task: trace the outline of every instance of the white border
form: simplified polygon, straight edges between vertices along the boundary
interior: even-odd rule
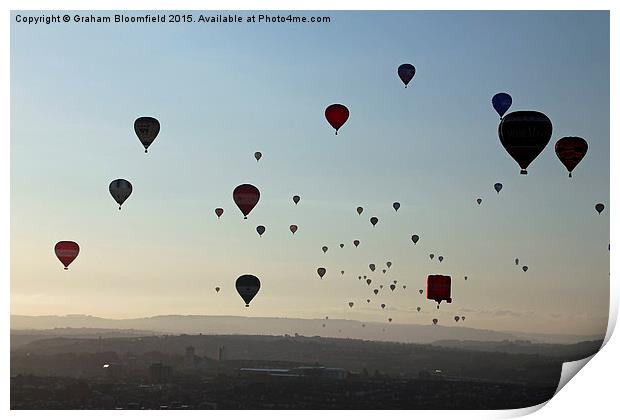
[[[616,103],[618,96],[617,78],[619,70],[617,63],[618,53],[617,48],[620,1],[614,0],[565,1],[533,0],[509,1],[470,0],[466,1],[407,1],[385,0],[378,2],[359,0],[350,4],[344,1],[332,0],[265,1],[217,0],[207,3],[193,0],[166,1],[160,0],[131,2],[118,0],[96,1],[61,0],[57,1],[23,1],[9,0],[1,3],[5,12],[0,22],[2,37],[2,66],[0,67],[4,97],[0,119],[3,132],[0,170],[2,174],[0,185],[2,201],[2,239],[0,249],[3,260],[2,268],[3,302],[4,306],[2,351],[4,359],[0,373],[3,405],[8,412],[9,406],[9,361],[10,253],[10,206],[8,198],[10,194],[10,128],[9,124],[10,90],[9,58],[10,54],[10,10],[64,9],[81,10],[97,9],[108,10],[121,9],[152,10],[156,9],[191,10],[373,10],[611,10],[611,85],[611,104],[610,115],[618,115]],[[603,351],[596,355],[576,380],[572,381],[548,403],[544,410],[537,411],[534,416],[538,418],[581,418],[585,416],[607,418],[617,411],[615,404],[617,398],[615,385],[618,377],[619,365],[616,355],[620,347],[617,338],[611,337],[616,322],[618,310],[618,288],[615,280],[616,264],[612,257],[610,263],[611,280],[609,325]],[[537,410],[542,406],[519,410],[493,411],[446,411],[412,412],[392,411],[388,414],[393,418],[409,418],[413,416],[431,416],[435,419],[452,418],[500,418],[521,416]],[[315,417],[316,413],[305,411],[251,412],[219,411],[214,414],[219,418],[282,418],[294,416],[300,419]],[[85,413],[60,411],[52,412],[23,412],[9,412],[12,417],[27,418],[45,416],[49,418],[82,418]],[[88,412],[89,416],[107,418],[113,415],[160,417],[166,416],[161,412],[100,412]],[[611,159],[617,161],[617,147],[613,141],[618,139],[616,125],[612,117],[611,124]],[[610,216],[610,240],[616,244],[617,232],[614,218]],[[375,418],[378,413],[367,411],[354,413],[359,419]],[[178,412],[174,415],[204,418],[205,412]],[[332,411],[319,414],[329,417],[340,417],[345,413]],[[612,182],[610,201],[616,196],[616,185]],[[618,171],[611,165],[611,179],[617,179]],[[615,214],[614,207],[610,205],[611,214]]]

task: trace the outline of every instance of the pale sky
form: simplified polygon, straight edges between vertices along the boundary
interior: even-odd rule
[[[609,304],[609,208],[600,217],[593,208],[599,201],[609,207],[609,16],[608,12],[327,12],[307,14],[332,17],[329,24],[75,24],[29,25],[15,22],[16,11],[11,14],[11,313],[26,315],[79,313],[116,318],[171,314],[205,314],[350,319],[422,324],[466,314],[469,327],[548,333],[604,334]],[[497,137],[498,116],[491,106],[491,96],[504,90],[513,96],[512,110],[543,111],[553,122],[552,140],[524,177]],[[590,149],[570,180],[552,148],[562,136],[582,136]],[[445,274],[453,277],[453,302],[440,307],[418,294],[428,274]],[[232,189],[243,182],[258,186],[262,199],[246,221],[232,201]],[[161,133],[145,155],[132,127],[138,116],[154,116],[161,121]],[[237,276],[247,273],[260,277],[262,289],[247,309],[233,288]],[[333,103],[345,103],[352,115],[336,137],[324,118],[324,108]],[[66,272],[53,253],[55,242],[72,239],[80,244],[81,254]],[[135,190],[119,213],[107,187],[115,178],[129,179]],[[412,63],[418,72],[406,90],[395,72],[401,63]],[[513,263],[516,257],[530,269],[526,274]],[[371,288],[357,278],[365,274],[374,280]],[[315,272],[319,266],[329,270],[322,281]],[[380,273],[387,260],[394,263],[387,275]],[[213,212],[216,206],[226,209],[220,221]],[[385,286],[376,298],[371,291],[377,283]],[[266,232],[260,239],[254,228],[265,224]],[[505,186],[498,196],[492,188],[496,181]],[[372,215],[381,219],[374,229],[368,221]],[[415,233],[422,237],[415,247],[409,238]],[[392,280],[399,280],[396,292],[387,289]],[[294,237],[288,230],[290,224],[300,225]],[[395,200],[403,205],[397,213],[391,207]],[[295,194],[302,196],[296,207],[290,198]],[[371,274],[367,264],[376,263],[377,271]],[[254,151],[264,154],[257,164]]]

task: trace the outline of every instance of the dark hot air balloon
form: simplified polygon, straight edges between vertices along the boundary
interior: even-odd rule
[[[332,104],[326,108],[325,112],[325,116],[330,125],[336,130],[336,135],[338,134],[338,130],[343,126],[348,119],[349,115],[349,111],[347,107],[343,105],[339,104]]]
[[[376,296],[379,292],[379,290],[378,289],[374,289],[373,292]]]
[[[394,210],[397,211],[398,211],[398,210],[400,207],[401,206],[399,202],[394,202],[393,205]]]
[[[216,294],[217,293],[219,293],[220,289],[220,287],[215,287]]]
[[[439,320],[435,318],[435,319],[432,320],[433,324],[436,325],[437,325],[438,321]]]
[[[344,248],[344,244],[342,243],[339,245],[341,249]]]
[[[222,208],[216,208],[215,211],[215,213],[218,218],[218,219],[223,215],[224,211],[224,209]]]
[[[351,309],[354,305],[354,303],[353,302],[349,302],[348,304]]]
[[[420,312],[421,308],[422,307],[418,307],[416,308],[417,312]]]
[[[510,95],[506,93],[498,93],[492,97],[492,103],[493,107],[500,117],[501,118],[510,107],[512,104],[512,99]]]
[[[455,316],[454,318],[455,322],[457,322],[461,319],[460,318],[459,316]]]
[[[396,287],[395,284],[391,284],[393,285],[390,285],[390,289],[393,291],[394,291]]]
[[[419,294],[423,294],[424,290],[423,292],[423,289],[419,289]]]
[[[322,249],[323,252],[326,253],[328,249],[328,248],[327,246],[323,246]]]
[[[372,272],[374,272],[376,267],[375,264],[371,264],[373,263],[369,264],[369,267]]]
[[[353,243],[356,248],[359,246],[360,242],[359,240],[354,240]]]
[[[398,67],[398,75],[401,80],[404,84],[406,89],[408,84],[411,80],[412,80],[415,75],[416,71],[415,67],[411,64],[406,63],[408,64],[403,64]]]
[[[378,218],[376,217],[372,217],[371,216],[370,221],[374,228],[378,222]]]
[[[443,256],[439,256],[438,258],[440,262],[442,262],[444,258]]]
[[[290,225],[289,229],[292,233],[294,235],[298,229],[298,226],[293,224],[294,225]]]
[[[412,235],[411,239],[415,245],[416,243],[417,245],[417,241],[418,242],[420,238],[419,235],[415,234],[413,235]]]
[[[521,168],[521,174],[527,174],[527,168],[536,157],[541,153],[548,143],[552,134],[552,124],[548,117],[542,113],[535,111],[518,111],[508,114],[502,118],[498,128],[498,132],[501,143],[513,159],[518,163]]]
[[[559,159],[569,172],[569,177],[572,177],[572,172],[574,169],[585,156],[588,150],[588,144],[582,137],[563,137],[556,142],[555,147],[555,152]]]
[[[132,184],[128,181],[124,179],[116,179],[109,184],[109,191],[113,198],[119,205],[119,210],[121,210],[121,206],[132,193]]]
[[[148,148],[152,143],[155,139],[159,133],[160,129],[160,124],[158,120],[152,117],[140,117],[135,120],[134,125],[134,130],[140,141],[144,147],[146,154]]]
[[[384,274],[388,271],[386,269],[382,269],[383,274]]]
[[[439,307],[440,303],[444,300],[448,303],[452,303],[451,292],[451,277],[442,275],[429,275],[427,279],[427,299],[436,301]]]
[[[600,215],[603,211],[605,208],[604,204],[600,203],[599,203],[595,205],[595,209],[598,213]]]
[[[76,242],[70,241],[61,241],[56,244],[54,249],[57,257],[63,265],[65,270],[67,270],[69,265],[75,260],[78,255],[80,250],[79,246]]]
[[[519,265],[519,258],[515,258],[515,265]]]
[[[257,151],[257,152],[254,153],[254,156],[257,162],[261,159],[262,155],[262,153]]]
[[[326,273],[326,269],[322,267],[321,267],[317,269],[317,272],[321,279],[323,278],[323,277]]]
[[[243,184],[236,187],[233,192],[233,199],[235,203],[240,210],[243,214],[245,219],[247,219],[247,216],[257,204],[260,198],[260,193],[258,189],[254,186],[249,184]]]
[[[391,324],[392,321],[392,318],[388,318],[388,320]]]
[[[357,207],[357,210],[356,208],[358,215],[361,215],[363,211],[363,207]]]
[[[503,187],[504,186],[500,183],[495,183],[494,186],[494,188],[498,194],[499,194]]]
[[[367,279],[366,281],[368,286],[369,285],[370,285],[372,281],[371,279]]]
[[[300,200],[300,196],[296,195],[294,195],[293,198],[292,197],[294,203],[297,204],[298,204]]]
[[[389,269],[391,267],[392,263],[393,262],[388,261],[387,263],[386,261],[386,265]]]
[[[260,225],[256,227],[256,230],[260,237],[264,233],[266,229],[265,226],[261,225]]]
[[[479,197],[476,201],[479,206],[482,202],[482,199],[480,198]]]
[[[433,260],[435,255],[431,253],[430,255],[429,253],[429,257],[432,261]]]
[[[529,271],[528,270],[528,266],[522,266],[522,270],[525,272]]]
[[[244,301],[246,305],[244,306],[248,307],[253,298],[255,297],[258,292],[260,288],[260,281],[255,275],[246,274],[239,277],[236,281],[235,287],[237,291]]]
[[[383,303],[380,305],[382,309],[383,309],[387,306]]]

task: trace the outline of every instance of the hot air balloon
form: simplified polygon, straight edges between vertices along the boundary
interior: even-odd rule
[[[63,265],[65,270],[68,270],[68,266],[75,260],[78,255],[80,250],[79,246],[76,242],[70,241],[61,241],[56,244],[54,249],[57,257]]]
[[[464,276],[464,280],[467,280],[468,278],[468,276]]]
[[[388,318],[388,320],[391,324],[392,321],[392,318]]]
[[[456,323],[457,322],[461,319],[460,318],[459,316],[455,316],[454,318]]]
[[[300,200],[300,196],[296,195],[294,195],[292,199],[293,199],[293,201],[296,205],[298,204]]]
[[[329,318],[330,317],[326,316],[325,319],[328,320]]]
[[[427,279],[427,299],[436,301],[439,309],[440,303],[444,300],[448,303],[452,303],[451,292],[451,277],[443,275],[429,275]]]
[[[357,211],[358,215],[361,215],[363,211],[363,207],[357,207]]]
[[[406,89],[407,87],[408,83],[412,80],[415,75],[416,71],[415,67],[411,64],[403,64],[398,67],[398,75],[401,80],[404,84]]]
[[[439,256],[438,259],[441,263],[442,262],[444,258],[443,256]]]
[[[397,280],[393,280],[393,283],[396,284],[397,284]]]
[[[328,248],[327,246],[323,246],[322,249],[323,252],[326,253],[328,249]]]
[[[326,108],[325,112],[325,116],[330,125],[336,130],[336,136],[338,133],[338,131],[344,124],[348,119],[349,115],[349,111],[346,106],[339,104],[332,104]]]
[[[429,254],[430,259],[433,260],[433,259],[435,255],[431,253],[432,254]]]
[[[386,261],[386,265],[389,269],[391,267],[392,263],[393,262],[388,261],[387,263]]]
[[[366,279],[367,277],[368,276],[364,275],[363,278]]]
[[[298,226],[293,224],[294,225],[290,225],[289,229],[292,233],[294,235],[298,229]]]
[[[390,284],[390,288],[393,292],[394,291],[396,287],[393,283],[391,286]]]
[[[217,214],[218,219],[223,215],[224,211],[224,209],[222,208],[216,208],[215,211],[216,216]]]
[[[424,290],[423,292],[423,289],[419,289],[419,294],[423,294]]]
[[[600,203],[599,203],[595,205],[595,209],[598,213],[600,215],[605,208],[604,204]]]
[[[378,218],[376,217],[372,217],[371,216],[370,221],[374,228],[378,222]]]
[[[555,149],[556,154],[561,162],[562,162],[569,172],[569,177],[572,177],[572,172],[586,154],[588,149],[588,144],[582,137],[563,137],[556,142]]]
[[[365,324],[362,324],[362,327],[365,328]]]
[[[322,324],[322,327],[325,328],[326,324]]]
[[[134,125],[134,130],[140,141],[144,147],[146,154],[148,148],[152,143],[155,139],[159,133],[160,129],[160,124],[158,120],[152,117],[140,117],[135,120]]]
[[[233,200],[244,216],[244,219],[247,219],[247,216],[257,204],[260,198],[260,193],[258,189],[254,186],[249,184],[243,184],[236,187],[233,192]]]
[[[354,240],[353,243],[356,248],[359,246],[360,242],[359,240]]]
[[[257,162],[261,159],[262,155],[262,153],[258,151],[254,153],[254,156]]]
[[[394,210],[397,211],[398,211],[398,210],[400,207],[401,206],[399,202],[394,202],[393,205]]]
[[[418,307],[416,308],[417,312],[420,312],[421,308],[422,307]]]
[[[493,107],[500,117],[501,118],[510,107],[512,103],[512,99],[510,95],[506,93],[498,93],[492,97],[492,103]]]
[[[461,321],[465,321],[465,316],[461,316]]]
[[[382,269],[382,273],[384,274],[388,271],[386,269]]]
[[[369,267],[372,272],[376,271],[375,270],[375,264],[371,264],[373,263],[369,264]]]
[[[217,293],[219,293],[220,289],[220,287],[215,287],[216,294]]]
[[[265,226],[261,225],[260,225],[256,227],[256,230],[260,237],[264,233],[266,229]]]
[[[370,303],[371,300],[369,299],[365,300],[368,302],[366,303]]]
[[[525,272],[529,271],[528,270],[528,266],[522,266],[522,270]]]
[[[132,186],[130,182],[124,179],[116,179],[109,184],[109,191],[113,198],[119,205],[119,210],[121,210],[121,206],[132,193]]]
[[[404,288],[402,289],[406,289],[406,285],[401,286]]]
[[[503,187],[504,186],[500,183],[495,183],[494,186],[494,188],[498,194],[499,194]]]
[[[387,306],[383,303],[380,305],[382,309],[383,309]]]
[[[354,305],[354,303],[353,302],[349,302],[348,304],[351,309]]]
[[[344,244],[342,243],[339,245],[341,249],[344,248]]]
[[[381,290],[383,287],[383,285],[378,286],[380,287]]]
[[[482,199],[480,198],[479,197],[476,201],[479,206],[482,202]]]
[[[415,245],[416,243],[417,245],[417,241],[418,242],[420,238],[417,234],[413,234],[415,235],[412,235],[411,239]]]
[[[436,318],[432,320],[432,321],[435,326],[438,322],[438,318],[437,320]]]
[[[248,307],[253,298],[255,297],[258,292],[260,288],[260,281],[255,275],[246,274],[239,277],[236,281],[236,289],[239,294],[244,301],[246,305],[244,306]]]
[[[519,258],[515,258],[515,265],[519,265]]]
[[[322,267],[321,267],[317,269],[317,272],[321,279],[323,278],[323,277],[326,273],[326,269]]]
[[[358,280],[361,280],[362,278],[362,276],[358,276]]]
[[[368,286],[369,285],[370,285],[372,281],[371,279],[367,279],[366,281]]]
[[[541,153],[548,143],[552,134],[552,124],[548,117],[542,113],[534,111],[517,111],[506,115],[502,118],[498,128],[498,132],[501,143],[513,159],[518,163],[521,168],[521,174],[527,174],[527,168],[536,157]]]
[[[378,289],[374,289],[373,292],[376,296],[379,292],[379,290]]]

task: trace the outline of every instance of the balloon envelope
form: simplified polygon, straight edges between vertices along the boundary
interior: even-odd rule
[[[396,202],[393,203],[393,209],[394,207],[395,211],[399,211],[398,210],[400,207],[401,206],[400,203]]]
[[[327,107],[325,111],[325,116],[330,125],[336,130],[336,134],[338,134],[338,131],[344,124],[348,119],[349,115],[349,111],[347,107],[343,105],[339,104],[332,104]]]
[[[407,64],[401,64],[398,68],[398,75],[401,80],[404,84],[406,89],[408,84],[413,78],[415,75],[416,71],[415,67],[411,64],[405,63]]]
[[[556,142],[555,147],[556,155],[569,172],[569,177],[572,177],[572,172],[574,169],[580,162],[586,154],[588,150],[588,144],[582,137],[563,137]]]
[[[550,140],[552,133],[552,124],[548,117],[544,114],[536,111],[518,111],[507,114],[502,119],[498,127],[498,132],[500,140],[503,146],[510,155],[519,165],[521,169],[521,174],[527,174],[527,168],[531,163],[544,149]]]
[[[317,272],[320,277],[320,278],[324,278],[323,277],[326,273],[326,269],[322,267],[321,267],[317,269]]]
[[[415,234],[413,235],[412,235],[411,239],[415,245],[416,243],[417,245],[417,241],[418,242],[420,238],[419,239],[419,235]]]
[[[289,228],[293,235],[298,230],[298,226],[296,225],[290,225],[290,227]]]
[[[503,186],[501,183],[495,183],[494,186],[494,188],[498,194],[502,190]]]
[[[476,201],[478,205],[480,205],[482,201],[482,199],[478,198]]]
[[[261,159],[262,155],[262,153],[257,151],[257,152],[254,153],[254,156],[257,161],[259,161]]]
[[[432,320],[432,321],[435,326],[438,322],[438,318],[437,320],[436,318]]]
[[[386,261],[386,265],[389,269],[391,267],[392,263],[393,262],[388,261],[387,263]]]
[[[260,198],[260,193],[258,189],[254,186],[250,184],[243,184],[236,187],[233,192],[233,200],[244,216],[247,220],[247,216],[257,204]]]
[[[61,241],[56,244],[54,249],[57,257],[63,265],[65,270],[67,270],[69,265],[75,260],[78,255],[80,250],[79,246],[76,242],[70,241]]]
[[[215,287],[216,293],[219,293],[220,289],[220,287]]]
[[[256,230],[260,237],[264,233],[266,229],[265,226],[261,225],[260,225],[256,227]]]
[[[357,207],[356,212],[357,210],[358,215],[361,215],[363,211],[363,207]]]
[[[600,203],[599,203],[595,205],[595,209],[600,215],[602,212],[605,208],[604,204]]]
[[[215,211],[215,213],[219,219],[223,214],[224,212],[224,209],[222,208],[216,208]]]
[[[373,263],[369,264],[369,266],[370,270],[374,272],[376,267],[375,264],[371,264]]]
[[[376,217],[371,217],[370,220],[371,223],[374,227],[378,222],[378,218]]]
[[[354,303],[353,302],[349,302],[348,304],[350,308],[351,306],[351,309],[354,305]]]
[[[295,204],[299,204],[298,203],[300,200],[300,196],[296,195],[294,195],[293,197],[293,201]]]
[[[498,93],[494,95],[492,99],[492,103],[493,107],[500,117],[501,118],[510,107],[512,104],[512,99],[510,95],[502,92],[503,93]]]
[[[246,307],[249,307],[249,304],[258,292],[260,288],[260,281],[255,275],[246,274],[239,277],[236,281],[236,287],[237,291],[242,298],[246,304]]]
[[[328,249],[328,248],[327,246],[323,246],[322,249],[323,252],[326,253]]]
[[[427,279],[427,299],[436,301],[438,305],[444,300],[448,303],[452,303],[451,292],[451,277],[443,275],[429,275]]]
[[[119,211],[122,205],[132,193],[132,184],[128,181],[124,179],[116,179],[109,184],[109,191],[114,199],[119,205]]]
[[[358,247],[360,243],[360,241],[358,240],[354,240],[353,243],[355,247]]]
[[[135,120],[134,125],[134,130],[140,141],[144,147],[146,153],[148,148],[152,143],[155,139],[159,133],[160,129],[160,124],[158,120],[152,117],[140,117]]]
[[[523,266],[522,268],[524,272],[527,272],[528,270],[528,266]]]

